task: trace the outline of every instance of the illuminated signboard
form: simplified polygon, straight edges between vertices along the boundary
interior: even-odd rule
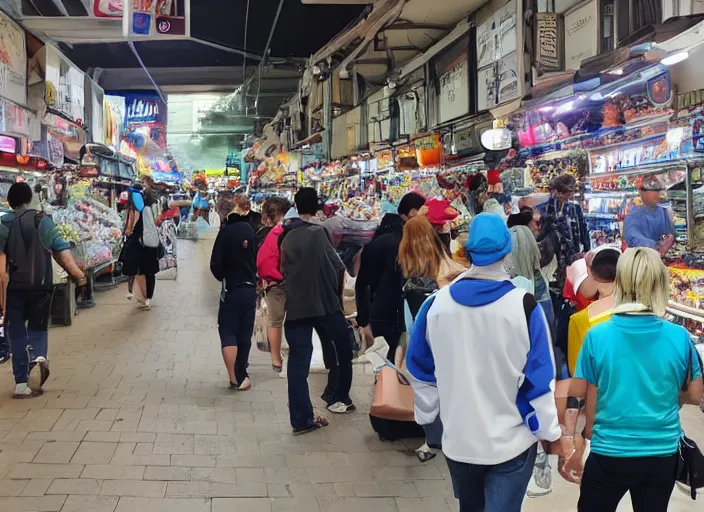
[[[17,147],[17,141],[13,137],[2,135],[0,135],[0,152],[11,153],[16,153]]]

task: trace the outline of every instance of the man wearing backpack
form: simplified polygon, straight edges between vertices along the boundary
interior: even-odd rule
[[[62,238],[50,217],[28,207],[32,199],[32,190],[27,183],[15,183],[9,188],[7,200],[13,211],[3,216],[0,222],[0,268],[5,268],[7,272],[0,272],[0,287],[5,293],[0,293],[0,307],[6,312],[5,321],[13,355],[13,369],[16,385],[14,398],[23,399],[41,395],[43,385],[49,376],[49,368],[47,359],[48,347],[48,328],[53,287],[52,256],[81,287],[86,284],[86,278],[76,264],[70,251],[70,244]]]

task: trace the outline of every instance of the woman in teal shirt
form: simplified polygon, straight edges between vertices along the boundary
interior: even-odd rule
[[[704,387],[699,358],[686,330],[663,319],[669,294],[669,274],[656,250],[645,248],[633,248],[627,250],[619,260],[617,268],[615,306],[612,319],[591,329],[587,334],[579,355],[575,377],[587,382],[585,437],[591,438],[591,452],[584,467],[578,512],[614,512],[626,492],[631,493],[634,512],[665,512],[674,486],[678,444],[681,432],[679,413],[680,402],[699,405]]]

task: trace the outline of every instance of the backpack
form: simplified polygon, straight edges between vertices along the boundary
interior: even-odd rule
[[[143,232],[142,233],[141,243],[144,247],[151,248],[157,248],[160,242],[158,230],[156,226],[153,212],[150,206],[145,206],[142,211]]]
[[[53,286],[53,270],[50,249],[44,246],[39,235],[39,225],[43,216],[35,210],[27,210],[11,220],[2,219],[2,223],[9,228],[9,232],[5,248],[9,277],[8,289],[15,290],[51,290]]]

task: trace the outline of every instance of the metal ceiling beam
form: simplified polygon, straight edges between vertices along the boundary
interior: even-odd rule
[[[445,25],[422,23],[418,23],[407,21],[401,21],[390,25],[383,29],[384,31],[403,30],[411,30],[415,29],[432,30],[449,31],[454,27]]]
[[[227,46],[196,37],[191,36],[189,39],[195,42],[209,46],[223,51],[240,55],[252,60],[261,61],[262,57],[259,55],[245,51],[240,49]]]

